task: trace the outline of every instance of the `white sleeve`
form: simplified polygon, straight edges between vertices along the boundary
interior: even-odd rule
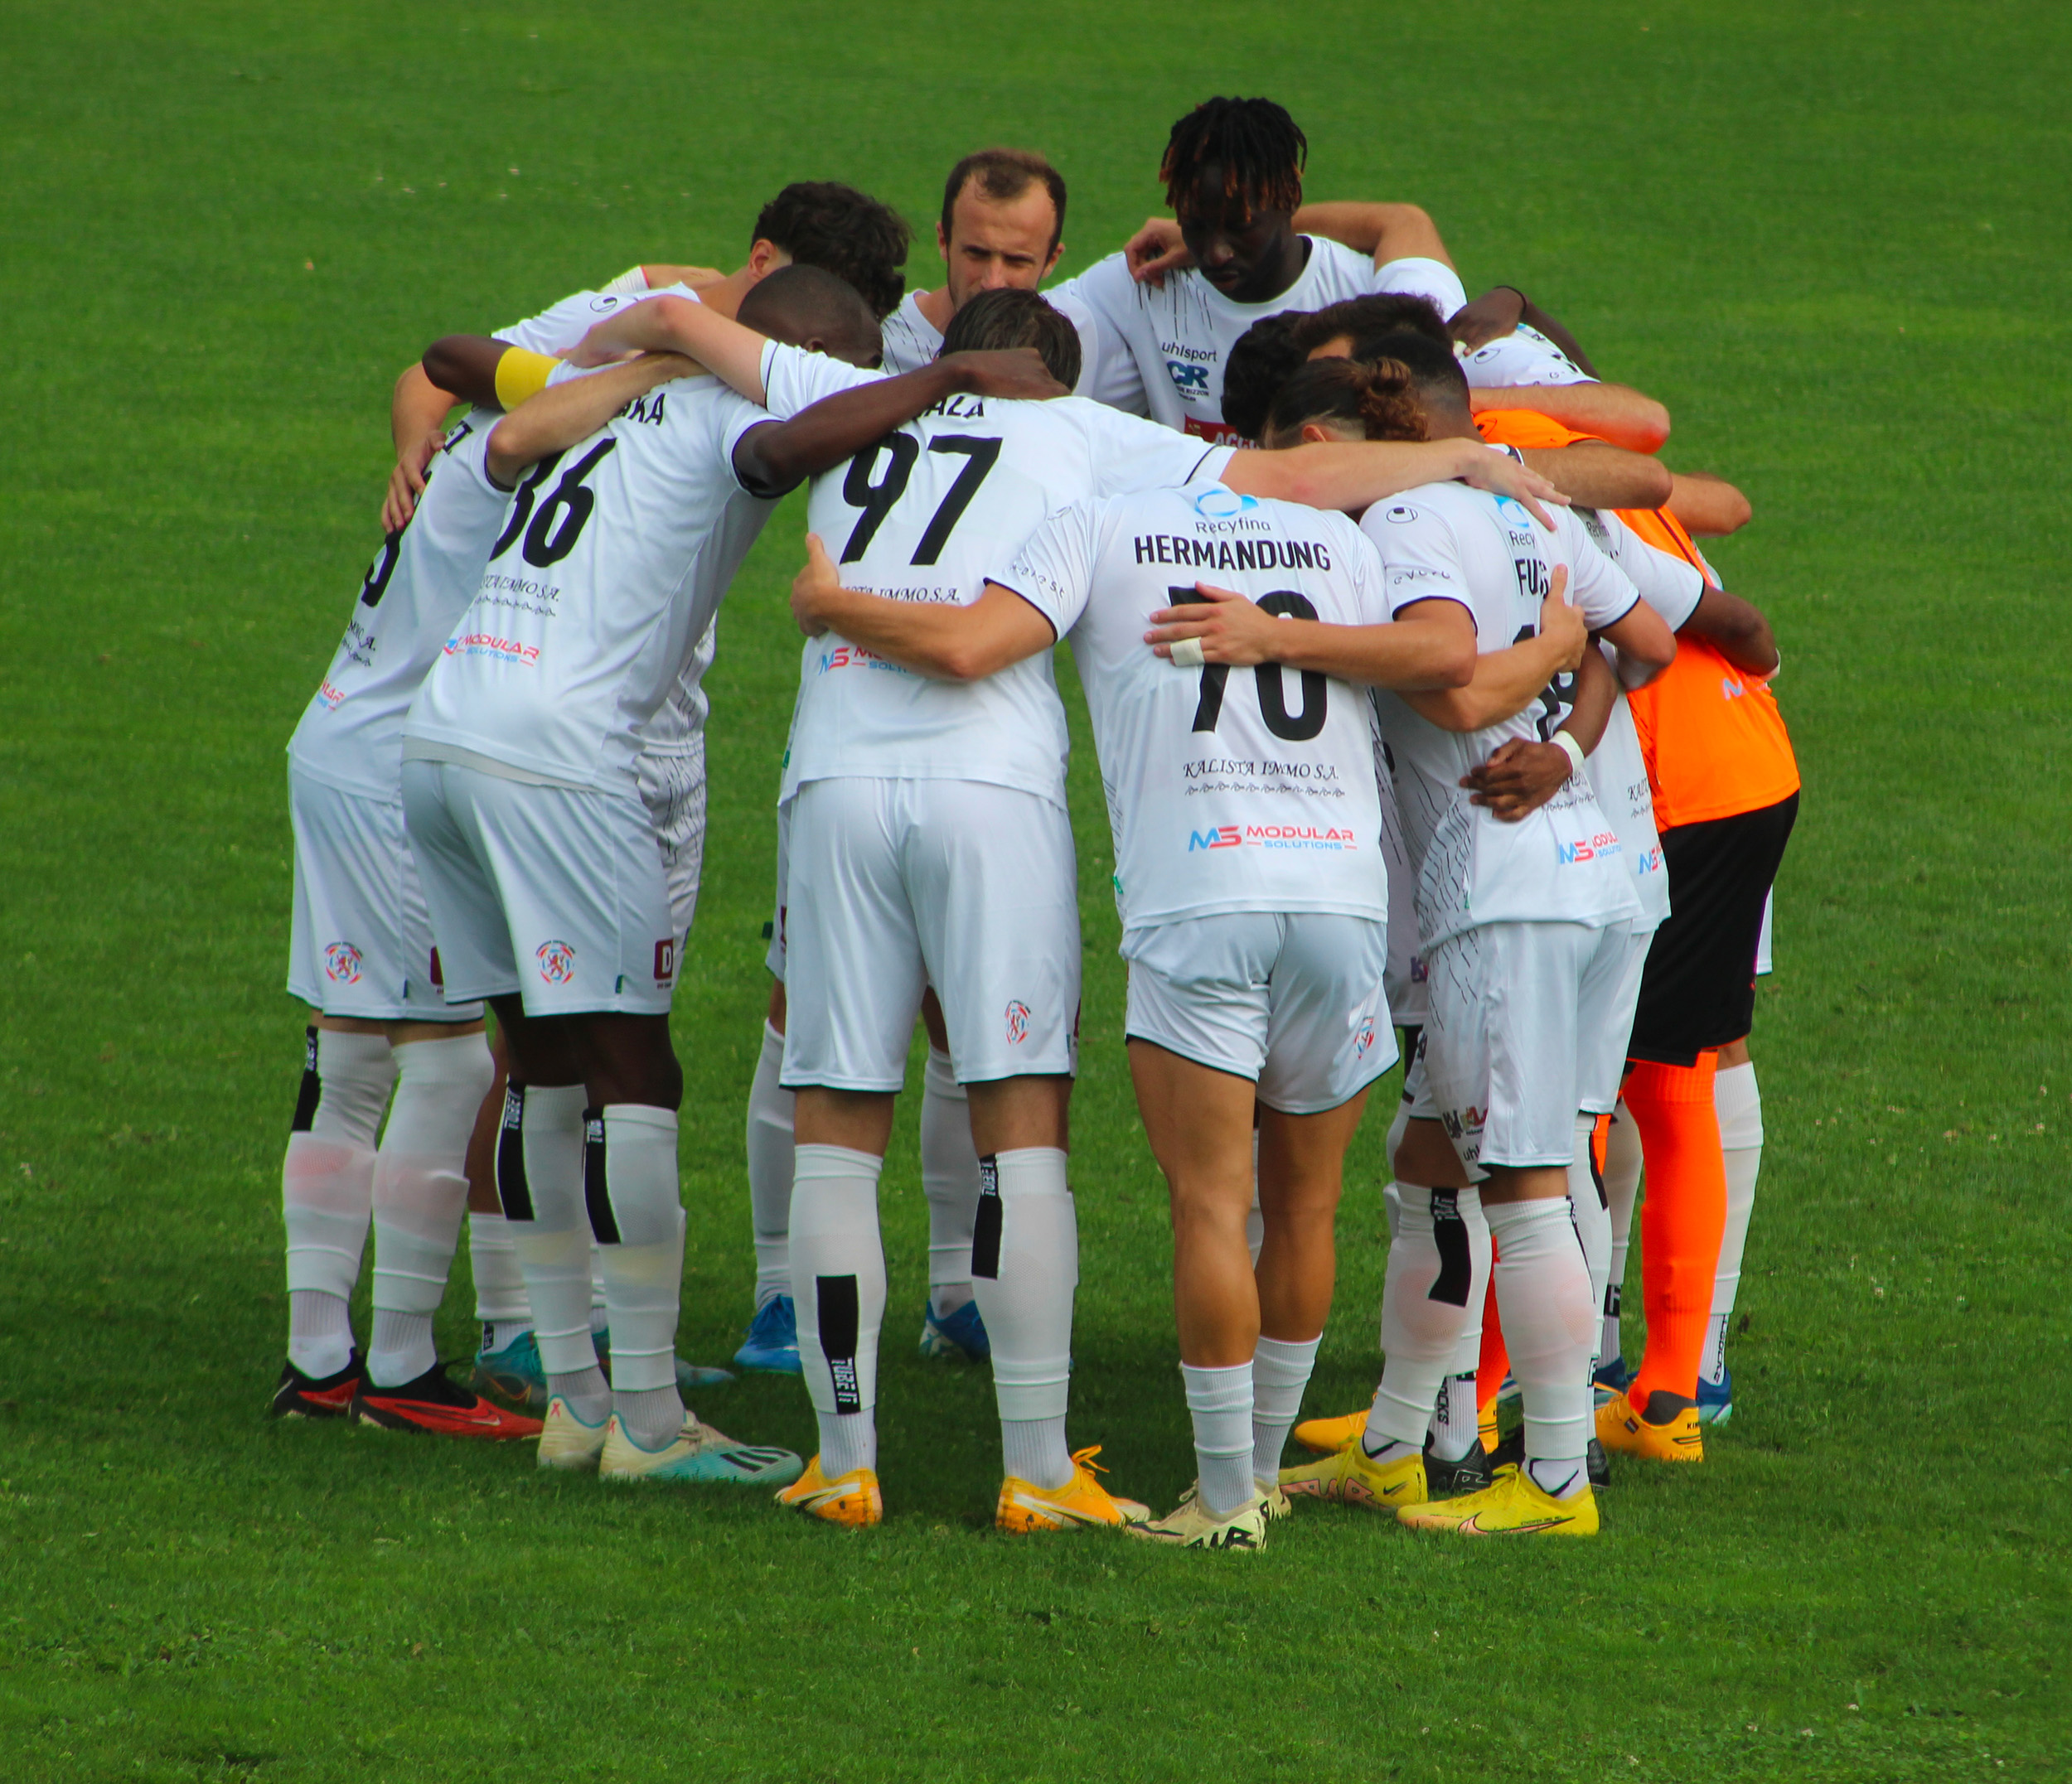
[[[650,288],[644,265],[637,263],[608,282],[601,288],[603,293],[610,295],[627,295],[646,293]]]
[[[1141,304],[1135,283],[1128,269],[1125,255],[1118,252],[1045,294],[1055,303],[1060,297],[1070,300],[1073,308],[1058,304],[1082,334],[1082,372],[1074,393],[1134,416],[1149,415],[1149,402],[1128,338],[1129,322]],[[1086,362],[1089,334],[1094,342],[1091,370]]]
[[[1678,631],[1687,622],[1702,596],[1706,584],[1702,573],[1679,556],[1658,549],[1640,539],[1614,513],[1600,511],[1600,518],[1605,529],[1608,542],[1606,553],[1631,579],[1643,600],[1660,615],[1673,631]]]
[[[1389,261],[1376,269],[1372,289],[1377,292],[1401,293],[1425,297],[1436,307],[1442,318],[1450,319],[1466,305],[1467,300],[1464,285],[1455,271],[1440,260],[1422,257],[1407,257]]]
[[[811,353],[784,343],[772,341],[766,346],[761,360],[767,409],[772,418],[787,420],[821,399],[882,380],[884,373],[860,369],[826,354]]]
[[[1366,535],[1348,521],[1339,531],[1348,575],[1353,587],[1358,623],[1370,625],[1388,622],[1392,617],[1387,597],[1387,569],[1377,550]]]
[[[1547,387],[1594,382],[1543,335],[1522,324],[1511,334],[1493,338],[1461,362],[1471,385],[1479,388]]]
[[[1368,509],[1360,528],[1378,550],[1386,575],[1384,597],[1387,615],[1392,619],[1408,606],[1431,598],[1452,599],[1465,607],[1480,631],[1479,617],[1451,525],[1435,510],[1400,500],[1385,506],[1378,502]],[[1480,640],[1484,648],[1497,649],[1512,641]]]
[[[656,296],[670,295],[700,301],[691,288],[679,283],[656,291],[628,294],[583,290],[563,299],[540,314],[495,331],[492,337],[535,352],[559,355],[579,343],[593,326],[632,304]]]
[[[738,487],[741,482],[734,465],[734,452],[743,438],[753,429],[777,419],[768,411],[729,389],[723,388],[716,395],[713,434],[728,477]]]
[[[1014,552],[1007,563],[989,573],[989,579],[1010,589],[1034,607],[1050,622],[1057,636],[1063,639],[1084,612],[1091,589],[1097,545],[1097,504],[1082,500],[1055,512]]]
[[[1216,481],[1235,453],[1235,447],[1204,446],[1203,441],[1150,421],[1093,404],[1082,404],[1076,410],[1087,433],[1096,488],[1103,497],[1187,486],[1189,483]]]
[[[1566,597],[1570,605],[1581,612],[1592,631],[1600,631],[1624,617],[1641,599],[1633,580],[1592,541],[1580,521],[1571,514],[1561,516],[1569,554],[1571,574]]]

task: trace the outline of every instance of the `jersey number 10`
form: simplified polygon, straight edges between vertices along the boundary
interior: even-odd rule
[[[1300,708],[1291,715],[1286,707],[1284,669],[1277,663],[1264,663],[1255,666],[1254,675],[1261,717],[1270,733],[1285,741],[1300,742],[1315,738],[1323,728],[1327,713],[1328,682],[1323,674],[1305,670],[1300,673]],[[1231,665],[1203,665],[1193,731],[1214,732],[1218,728]],[[1275,591],[1261,598],[1256,604],[1266,613],[1308,619],[1319,617],[1314,604],[1297,591]],[[1208,598],[1192,587],[1168,587],[1174,605],[1206,604]]]

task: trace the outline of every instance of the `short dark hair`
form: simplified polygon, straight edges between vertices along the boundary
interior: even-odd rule
[[[940,224],[945,243],[951,239],[954,204],[967,186],[975,181],[980,196],[996,203],[1013,202],[1038,181],[1046,186],[1056,217],[1048,248],[1054,252],[1062,239],[1067,208],[1067,187],[1062,175],[1038,152],[1008,147],[993,147],[967,155],[954,166],[946,182]]]
[[[777,268],[753,287],[741,301],[737,318],[743,326],[795,346],[816,336],[853,363],[874,364],[883,347],[879,321],[862,296],[845,280],[822,268],[797,263]]]
[[[1341,357],[1309,361],[1289,377],[1275,396],[1265,432],[1276,441],[1297,433],[1305,422],[1335,421],[1358,428],[1364,439],[1416,442],[1426,437],[1411,370],[1397,360],[1386,360],[1370,365]]]
[[[1052,375],[1069,389],[1077,385],[1081,368],[1081,343],[1074,325],[1035,291],[1001,288],[977,293],[956,311],[945,334],[941,352],[1035,347]]]
[[[1471,407],[1468,380],[1449,340],[1436,341],[1421,333],[1398,331],[1363,342],[1355,357],[1361,363],[1373,365],[1387,360],[1402,366],[1409,375],[1421,403],[1428,409],[1467,411]]]
[[[1250,208],[1292,212],[1302,204],[1302,172],[1306,162],[1307,139],[1285,108],[1268,99],[1217,97],[1203,103],[1174,124],[1159,170],[1169,205],[1178,212],[1187,197],[1198,196],[1202,169],[1211,163],[1221,169],[1222,200],[1240,199]]]
[[[1299,336],[1305,355],[1336,337],[1349,336],[1355,345],[1351,357],[1363,359],[1372,356],[1362,350],[1364,344],[1387,334],[1406,331],[1422,335],[1451,351],[1452,340],[1445,319],[1428,297],[1406,292],[1370,293],[1330,305],[1302,317]]]
[[[1305,361],[1308,350],[1301,342],[1301,331],[1308,318],[1303,312],[1285,312],[1256,322],[1234,344],[1225,363],[1222,396],[1222,420],[1245,438],[1258,442],[1263,436],[1269,409],[1280,387]]]
[[[790,255],[794,263],[822,268],[845,280],[859,293],[881,320],[898,307],[904,292],[903,266],[912,237],[911,229],[894,210],[850,186],[834,181],[801,181],[788,185],[758,213],[750,241],[766,239]]]

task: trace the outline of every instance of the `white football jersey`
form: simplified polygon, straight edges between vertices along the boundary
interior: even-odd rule
[[[883,370],[889,375],[913,371],[932,362],[942,351],[944,336],[919,309],[918,293],[909,292],[899,307],[882,323]],[[1100,332],[1093,317],[1084,303],[1062,285],[1042,295],[1073,324],[1081,343],[1081,368],[1072,394],[1095,397],[1099,380]]]
[[[1371,713],[1374,770],[1381,805],[1381,848],[1387,877],[1388,897],[1387,952],[1384,989],[1392,1022],[1401,1027],[1420,1027],[1426,1021],[1429,1011],[1426,963],[1420,945],[1415,903],[1416,868],[1404,830],[1395,790],[1392,755],[1382,731],[1378,713]],[[1380,690],[1369,690],[1371,703]]]
[[[839,564],[844,584],[897,600],[969,605],[980,597],[989,573],[1051,513],[1074,500],[1173,486],[1218,475],[1230,454],[1080,398],[1012,403],[960,394],[813,481],[808,522]],[[805,781],[848,776],[971,780],[1019,788],[1063,805],[1068,738],[1048,651],[969,684],[923,678],[830,632],[807,641],[782,794],[787,800]]]
[[[1456,273],[1441,262],[1420,258],[1398,259],[1377,269],[1368,257],[1321,237],[1308,239],[1310,252],[1304,270],[1289,290],[1264,303],[1242,304],[1226,297],[1193,268],[1169,274],[1159,288],[1135,280],[1121,253],[1110,256],[1062,287],[1092,313],[1101,336],[1097,384],[1086,393],[1099,400],[1217,443],[1237,444],[1238,437],[1222,420],[1223,371],[1230,350],[1254,323],[1277,314],[1317,310],[1334,302],[1377,292],[1407,292],[1430,297],[1445,317],[1465,305],[1465,292]]]
[[[1510,334],[1494,338],[1461,360],[1470,385],[1476,388],[1558,386],[1595,381],[1574,364],[1550,338],[1523,322]]]
[[[365,577],[338,650],[288,745],[302,771],[329,784],[384,798],[399,797],[403,718],[462,613],[474,596],[511,496],[489,482],[484,467],[487,436],[504,412],[488,404],[471,409],[433,462],[426,488],[407,527],[385,541]],[[596,322],[638,298],[584,290],[565,298],[537,316],[496,331],[494,338],[543,354],[567,352]],[[694,296],[678,285],[669,294]]]
[[[1616,699],[1603,737],[1585,766],[1600,805],[1618,831],[1646,926],[1657,926],[1670,915],[1670,894],[1643,753],[1628,701],[1622,689]],[[1688,621],[1704,591],[1703,578],[1682,558],[1658,550],[1636,536],[1614,512],[1578,508],[1572,511],[1606,557],[1627,573],[1641,597],[1675,632]],[[1613,646],[1600,645],[1610,662],[1616,663]]]
[[[1181,667],[1156,655],[1143,641],[1151,613],[1197,599],[1198,578],[1238,592],[1272,612],[1357,626],[1388,619],[1379,558],[1344,515],[1201,485],[1075,504],[1052,515],[992,576],[1034,605],[1070,644],[1089,704],[1113,835],[1116,896],[1125,931],[1191,916],[1233,911],[1314,911],[1386,921],[1388,899],[1366,690],[1322,674],[1274,665]]]
[[[1494,921],[1570,921],[1598,926],[1637,919],[1641,912],[1621,856],[1621,841],[1583,776],[1573,776],[1548,803],[1516,824],[1500,822],[1458,782],[1508,739],[1544,740],[1564,713],[1562,691],[1551,685],[1539,701],[1513,718],[1473,733],[1448,732],[1421,718],[1397,696],[1377,692],[1375,706],[1393,758],[1399,808],[1419,877],[1416,902],[1423,952],[1467,928]],[[1458,601],[1474,619],[1480,652],[1494,651],[1537,634],[1540,608],[1556,567],[1568,569],[1567,598],[1595,630],[1615,622],[1639,600],[1632,582],[1591,543],[1580,520],[1557,508],[1552,533],[1537,525],[1519,502],[1454,483],[1428,485],[1369,508],[1360,525],[1383,558],[1391,613],[1427,599]]]
[[[733,473],[733,450],[743,435],[772,415],[707,375],[666,383],[627,406],[601,431],[533,467],[522,479],[477,592],[405,722],[408,756],[479,757],[557,784],[633,791],[636,759],[774,505],[747,494]],[[848,385],[830,375],[823,394]]]

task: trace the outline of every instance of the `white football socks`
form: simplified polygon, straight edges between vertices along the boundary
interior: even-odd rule
[[[372,1298],[375,1317],[367,1358],[369,1380],[376,1386],[398,1387],[425,1374],[438,1362],[432,1323],[444,1293],[467,1204],[466,1153],[479,1107],[495,1077],[495,1066],[485,1035],[474,1032],[444,1038],[408,1042],[394,1048],[399,1081],[376,1158],[371,1198],[375,1251]]]
[[[471,1211],[468,1216],[469,1249],[476,1298],[476,1317],[485,1327],[483,1348],[499,1349],[532,1326],[530,1308],[508,1225],[501,1214]]]
[[[922,1181],[928,1207],[930,1308],[938,1318],[945,1317],[974,1298],[971,1260],[973,1231],[980,1191],[979,1160],[972,1140],[967,1093],[956,1080],[950,1056],[931,1047],[923,1075],[923,1095],[918,1125]]]
[[[1256,1495],[1252,1464],[1253,1366],[1249,1362],[1234,1366],[1198,1366],[1180,1363],[1193,1428],[1201,1501],[1212,1514],[1220,1517],[1248,1503]]]
[[[673,1440],[684,1423],[684,1408],[675,1386],[675,1342],[680,1313],[685,1224],[679,1188],[677,1111],[670,1109],[634,1104],[614,1104],[586,1112],[584,1170],[586,1202],[604,1285],[611,1336],[612,1406],[632,1441],[651,1451]]]
[[[1477,1374],[1471,1370],[1448,1374],[1442,1380],[1432,1419],[1429,1443],[1432,1458],[1448,1463],[1458,1462],[1480,1443],[1477,1402]],[[1475,1337],[1479,1347],[1479,1330]]]
[[[611,1410],[610,1395],[590,1338],[590,1230],[584,1204],[583,1151],[586,1090],[582,1085],[547,1087],[510,1084],[496,1148],[496,1183],[505,1219],[522,1271],[547,1385],[585,1424],[601,1424]]]
[[[1079,1270],[1076,1207],[1067,1184],[1067,1154],[1058,1148],[1031,1148],[1005,1151],[979,1161],[980,1189],[968,1261],[975,1294],[989,1336],[997,1404],[1003,1424],[1039,1422],[1055,1429],[1042,1456],[1021,1458],[1037,1472],[1007,1471],[1040,1487],[1055,1489],[1071,1480],[1073,1469],[1063,1429],[1069,1395],[1072,1322]]]
[[[1252,1366],[1253,1390],[1251,1474],[1261,1493],[1275,1491],[1287,1435],[1299,1416],[1302,1397],[1314,1366],[1320,1337],[1306,1341],[1278,1340],[1262,1334],[1256,1342]]]
[[[1721,1137],[1727,1190],[1726,1217],[1715,1280],[1711,1321],[1701,1365],[1701,1379],[1717,1386],[1726,1379],[1726,1342],[1736,1298],[1765,1139],[1760,1094],[1753,1061],[1716,1071],[1714,1097]]]
[[[1392,1444],[1420,1452],[1434,1416],[1441,1384],[1452,1371],[1464,1332],[1471,1322],[1478,1327],[1490,1266],[1489,1228],[1476,1188],[1432,1189],[1397,1181],[1397,1226],[1387,1259],[1380,1333],[1385,1361],[1363,1440],[1369,1457],[1390,1456]]]
[[[351,1361],[352,1346],[348,1303],[358,1276],[370,1214],[377,1133],[396,1073],[393,1055],[385,1037],[311,1027],[306,1031],[304,1074],[282,1170],[287,1287],[290,1295],[289,1360],[305,1374],[319,1379],[338,1373]]]
[[[874,1418],[879,1340],[886,1299],[885,1268],[879,1220],[878,1186],[884,1160],[870,1153],[827,1144],[800,1144],[796,1148],[790,1222],[790,1257],[803,1377],[817,1418],[821,1469],[830,1480],[859,1467],[876,1469],[877,1441]]]
[[[1611,1243],[1599,1347],[1600,1359],[1621,1357],[1620,1311],[1633,1220],[1639,1197],[1643,1165],[1642,1146],[1637,1125],[1622,1102],[1615,1108],[1609,1132],[1603,1174],[1611,1230]]]
[[[1526,1470],[1537,1484],[1555,1497],[1571,1497],[1587,1489],[1586,1451],[1592,1421],[1586,1364],[1597,1320],[1590,1303],[1589,1274],[1565,1197],[1494,1205],[1485,1211],[1498,1255],[1492,1271],[1513,1376],[1523,1390]]]
[[[780,1077],[784,1047],[784,1035],[766,1021],[748,1105],[746,1152],[757,1272],[755,1304],[758,1310],[771,1299],[792,1293],[788,1236],[794,1169],[794,1093],[782,1088]]]
[[[1599,1317],[1607,1298],[1612,1241],[1611,1220],[1591,1148],[1596,1117],[1580,1112],[1575,1124],[1575,1154],[1568,1171],[1568,1189],[1571,1222],[1582,1250],[1589,1277],[1593,1317],[1592,1348],[1585,1366],[1586,1380],[1592,1375],[1597,1358],[1596,1345],[1601,1327]]]

